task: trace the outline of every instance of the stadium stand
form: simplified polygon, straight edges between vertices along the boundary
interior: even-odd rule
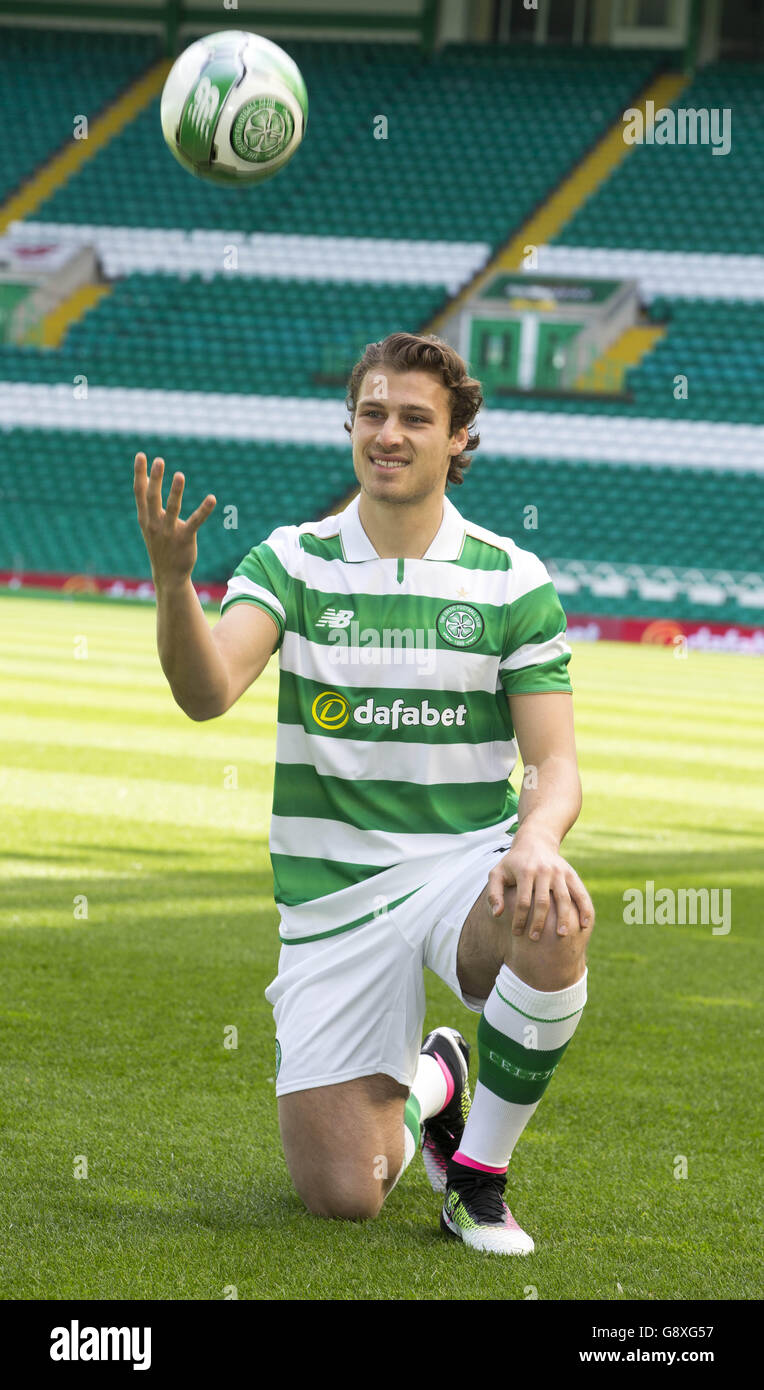
[[[3,28],[0,43],[0,88],[3,94],[4,139],[3,158],[0,164],[0,200],[5,198],[61,146],[72,138],[74,117],[80,113],[91,119],[159,56],[156,38],[138,34],[55,32],[18,28]]]
[[[358,352],[401,320],[424,323],[447,297],[445,286],[347,283],[225,276],[214,277],[132,274],[116,282],[114,291],[71,328],[63,348],[44,354],[31,345],[4,349],[1,366],[6,380],[64,382],[83,372],[91,385],[177,390],[335,397]]]
[[[762,254],[764,218],[764,140],[762,136],[762,106],[764,99],[761,64],[718,62],[701,70],[676,105],[686,109],[730,110],[732,138],[729,153],[713,155],[707,144],[636,144],[629,156],[565,225],[554,240],[566,246],[629,248],[685,253],[711,253]]]
[[[686,399],[671,400],[675,414],[682,413],[685,418],[764,424],[764,304],[721,303],[705,300],[672,300],[654,299],[650,307],[650,318],[657,322],[668,320],[669,332],[640,364],[627,373],[626,386],[633,394],[636,409],[643,415],[666,415],[666,384],[678,368],[692,382]]]
[[[113,142],[39,208],[38,220],[164,228],[183,227],[329,236],[410,237],[431,240],[502,242],[513,225],[526,216],[582,154],[659,65],[661,55],[596,49],[535,51],[474,45],[449,46],[423,64],[420,54],[401,45],[291,41],[286,46],[303,73],[310,96],[309,139],[289,166],[252,195],[190,180],[157,137],[160,103],[154,102]],[[374,138],[374,121],[382,112],[387,120],[386,138]],[[453,188],[453,197],[443,199],[443,188]]]
[[[184,471],[189,505],[209,491],[239,507],[238,531],[209,528],[194,577],[202,584],[224,581],[246,550],[274,527],[338,510],[354,485],[341,405],[347,369],[366,342],[399,328],[422,331],[535,211],[666,62],[659,52],[451,45],[427,59],[403,45],[295,41],[285,44],[302,68],[311,97],[309,137],[291,165],[253,196],[193,180],[172,161],[160,137],[156,100],[10,232],[19,245],[47,238],[94,247],[111,290],[68,328],[59,347],[0,344],[0,568],[144,576],[147,562],[132,510],[130,454],[141,447]],[[481,419],[482,448],[453,502],[477,523],[512,535],[546,560],[568,608],[579,612],[760,623],[764,609],[759,537],[764,406],[764,276],[760,233],[764,142],[760,137],[761,67],[719,63],[703,70],[681,96],[682,105],[735,105],[735,141],[724,159],[704,148],[637,146],[540,251],[540,266],[550,273],[636,278],[648,323],[665,330],[610,394],[490,394]],[[56,110],[95,110],[157,59],[151,40],[99,41],[99,72],[77,76],[77,102],[69,84],[78,51],[92,54],[93,35],[67,35],[72,72],[50,73],[41,152],[7,175],[5,194],[70,132],[55,125]],[[22,100],[30,66],[22,62],[6,76]],[[75,517],[60,500],[63,459]],[[524,531],[525,505],[538,508],[538,530]],[[87,378],[87,399],[73,400],[72,381]],[[686,400],[672,391],[677,373],[689,380]],[[39,503],[34,534],[25,523],[32,497]],[[372,134],[380,111],[387,117],[386,139]],[[16,31],[17,54],[29,40]]]
[[[12,430],[3,436],[3,493],[0,511],[0,552],[6,562],[36,571],[142,575],[145,570],[143,539],[135,524],[131,461],[123,434],[30,428]],[[238,529],[208,528],[193,578],[200,583],[213,581],[226,567],[235,568],[250,542],[242,537],[259,537],[280,525],[317,515],[327,496],[346,492],[353,478],[348,449],[291,442],[215,441],[181,436],[173,439],[169,449],[166,435],[145,433],[141,440],[150,457],[162,454],[186,474],[186,497],[214,492],[221,512],[234,498],[238,511]],[[64,470],[71,507],[62,506],[61,478]],[[29,516],[33,507],[37,525],[30,537]]]

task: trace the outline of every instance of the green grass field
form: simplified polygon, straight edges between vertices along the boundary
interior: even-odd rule
[[[564,849],[592,891],[598,917],[589,957],[589,1000],[580,1027],[512,1159],[507,1194],[513,1213],[535,1239],[538,1253],[525,1260],[475,1254],[438,1234],[439,1205],[417,1156],[375,1222],[360,1225],[322,1221],[306,1213],[290,1182],[280,1148],[274,1090],[274,1029],[263,991],[275,971],[278,949],[267,845],[275,735],[276,663],[222,720],[195,725],[176,707],[158,664],[153,607],[1,597],[1,745],[2,1153],[0,1295],[6,1299],[223,1299],[234,1285],[240,1299],[526,1299],[756,1298],[759,1294],[754,1129],[760,1051],[756,1015],[762,909],[762,664],[754,659],[620,645],[576,646],[572,665],[585,808]],[[730,888],[732,930],[715,936],[710,925],[625,925],[622,893],[651,879],[660,887]],[[456,1023],[474,1043],[477,1019],[428,973],[428,1025]],[[238,1029],[238,1049],[222,1046],[228,1025]]]

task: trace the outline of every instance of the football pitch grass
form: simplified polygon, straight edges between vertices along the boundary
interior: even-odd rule
[[[292,1186],[280,1148],[274,1087],[274,1027],[263,990],[276,971],[278,944],[267,843],[275,745],[276,661],[223,719],[195,725],[175,705],[157,660],[154,607],[2,596],[1,774],[2,1126],[0,1296],[5,1299],[658,1299],[759,1297],[755,1129],[760,1048],[756,1019],[762,909],[762,663],[752,658],[613,644],[575,646],[571,665],[585,809],[562,848],[591,890],[598,916],[589,954],[589,999],[580,1026],[512,1158],[506,1196],[515,1216],[536,1240],[537,1254],[525,1259],[474,1253],[438,1233],[440,1200],[430,1189],[418,1154],[373,1223],[332,1223],[307,1214]],[[624,891],[667,888],[731,889],[731,926],[624,923]],[[477,1019],[428,971],[428,1026],[455,1024],[474,1045]]]

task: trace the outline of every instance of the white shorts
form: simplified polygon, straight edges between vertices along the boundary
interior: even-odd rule
[[[300,945],[282,944],[277,975],[264,992],[272,1007],[276,1026],[276,1092],[277,1096],[383,1072],[410,1088],[416,1073],[426,1007],[423,967],[431,969],[469,1009],[481,1012],[485,1001],[463,995],[457,976],[457,950],[463,923],[487,882],[489,871],[511,845],[512,837],[500,831],[494,844],[479,846],[450,857],[436,877],[392,911],[348,932]]]

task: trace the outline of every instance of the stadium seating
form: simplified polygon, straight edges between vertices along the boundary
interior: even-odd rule
[[[641,297],[648,303],[656,296],[670,298],[685,297],[758,303],[764,299],[764,240],[758,255],[738,254],[734,249],[724,253],[704,253],[612,247],[548,244],[539,249],[539,271],[550,275],[628,279],[638,281]]]
[[[762,65],[738,62],[718,62],[701,69],[675,105],[686,109],[731,110],[731,147],[728,153],[714,155],[709,144],[639,144],[553,239],[567,246],[635,248],[651,250],[761,255],[764,220],[764,141],[762,137]]]
[[[448,493],[460,511],[478,524],[514,537],[518,544],[539,554],[549,565],[568,611],[672,616],[754,623],[762,621],[764,593],[760,577],[759,474],[682,468],[634,467],[535,458],[509,459],[479,452],[462,485]],[[1,433],[3,468],[0,480],[0,554],[17,570],[135,575],[145,572],[143,542],[133,514],[131,452],[139,447],[165,457],[168,471],[182,470],[186,478],[184,505],[191,509],[212,491],[219,503],[206,525],[194,582],[225,582],[248,549],[278,525],[304,521],[341,508],[355,483],[348,446],[243,441],[137,434],[15,428]],[[531,502],[538,510],[538,528],[524,530],[524,508]],[[222,512],[236,498],[237,527],[225,529]],[[62,476],[72,500],[71,508],[61,508]],[[27,524],[31,507],[37,520],[34,529]]]
[[[269,395],[336,396],[365,344],[404,324],[415,332],[447,299],[444,286],[354,284],[220,275],[209,281],[196,274],[184,279],[168,275],[134,274],[116,282],[114,291],[69,330],[64,347],[43,352],[35,347],[2,348],[0,370],[6,381],[65,382],[83,373],[92,385]]]
[[[246,234],[214,230],[157,229],[72,223],[55,225],[56,241],[71,247],[90,246],[96,251],[105,276],[111,281],[136,272],[187,276],[198,274],[210,279],[225,270],[241,277],[323,279],[329,282],[350,281],[380,285],[396,282],[419,285],[442,285],[453,294],[485,264],[491,249],[485,242],[431,241],[395,238],[324,237],[261,233]],[[45,242],[51,236],[51,225],[30,220],[13,223],[9,230],[16,244],[28,246]]]
[[[139,34],[91,33],[3,28],[0,37],[0,89],[3,95],[3,156],[0,162],[0,199],[4,199],[45,160],[72,138],[74,118],[83,114],[91,120],[160,55],[157,38]]]
[[[658,66],[660,54],[589,49],[565,50],[451,45],[423,63],[419,52],[402,44],[289,41],[284,44],[303,71],[311,101],[305,143],[289,166],[255,192],[211,186],[189,179],[158,138],[158,101],[154,103],[40,208],[35,217],[50,222],[268,231],[314,235],[487,241],[497,246],[581,156]],[[386,139],[375,138],[375,119],[387,119]]]
[[[518,543],[551,559],[557,557],[623,564],[626,553],[634,564],[692,566],[702,560],[703,566],[740,571],[755,570],[760,558],[760,536],[757,503],[761,486],[758,474],[649,465],[630,466],[541,458],[484,458],[480,450],[462,485],[450,492],[457,507],[489,529],[498,529],[497,496],[502,499],[501,514],[504,528]],[[538,509],[538,529],[524,530],[524,508],[531,503]]]
[[[625,385],[634,396],[634,408],[641,414],[682,416],[686,418],[764,424],[764,304],[717,303],[706,300],[666,300],[655,298],[650,307],[650,316],[655,322],[668,321],[669,332],[643,361],[627,373]],[[688,398],[674,400],[670,390],[676,372],[688,378]]]
[[[349,447],[227,441],[177,437],[173,440],[139,431],[134,436],[49,429],[14,429],[0,433],[3,465],[0,477],[0,555],[15,568],[38,571],[140,575],[145,571],[145,546],[136,522],[132,483],[132,452],[142,447],[151,458],[162,453],[169,471],[182,470],[185,476],[184,509],[195,507],[209,491],[215,494],[218,506],[206,525],[195,580],[224,582],[249,548],[277,525],[314,518],[334,499],[345,495],[354,482]],[[238,526],[224,528],[224,508],[236,502]],[[62,505],[62,478],[70,504]]]

